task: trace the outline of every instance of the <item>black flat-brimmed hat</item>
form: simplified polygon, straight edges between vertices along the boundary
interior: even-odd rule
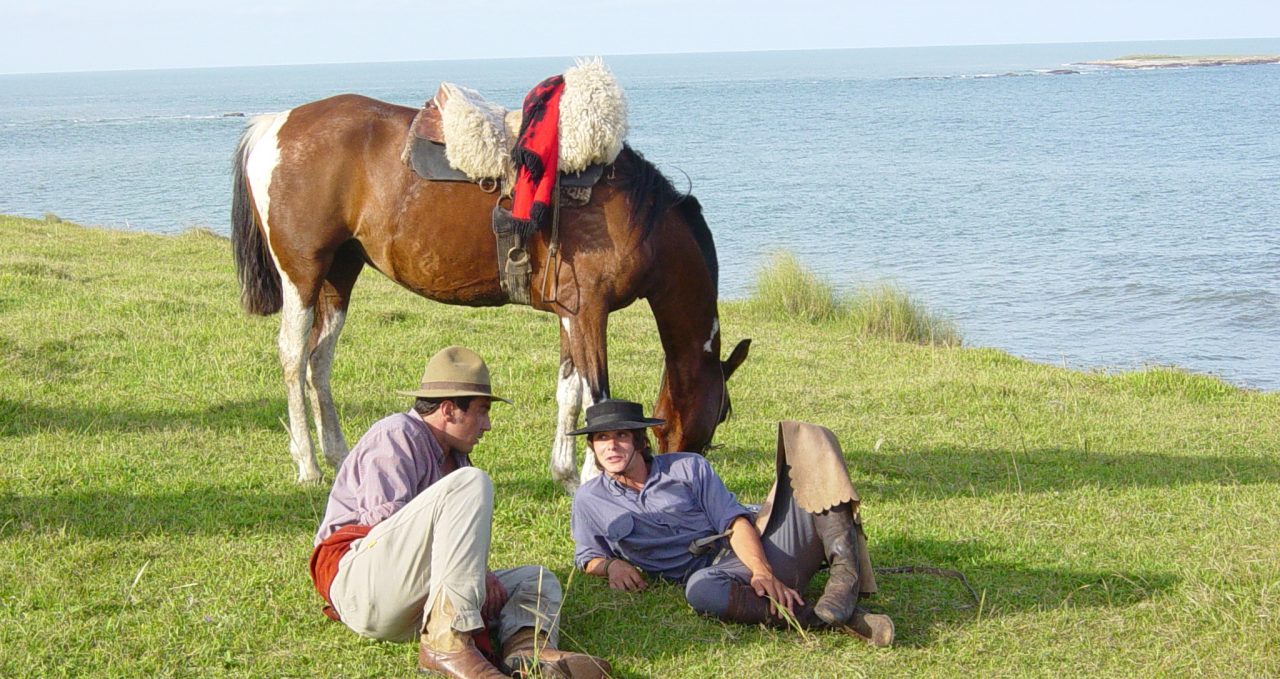
[[[568,432],[573,436],[597,432],[641,429],[656,425],[665,424],[665,420],[644,417],[642,406],[637,403],[619,399],[606,399],[586,408],[585,427]]]
[[[471,350],[460,346],[451,346],[437,352],[428,362],[417,390],[397,390],[397,393],[408,396],[437,399],[482,396],[508,403],[512,401],[492,393],[490,375],[487,366],[481,357]]]

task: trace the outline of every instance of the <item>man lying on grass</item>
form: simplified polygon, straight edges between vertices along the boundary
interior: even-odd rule
[[[326,601],[325,613],[364,637],[397,641],[420,637],[419,669],[452,677],[501,678],[505,675],[475,647],[472,633],[490,629],[501,646],[506,671],[521,676],[597,678],[611,671],[607,662],[588,655],[556,651],[557,623],[562,594],[556,576],[539,566],[488,571],[494,488],[486,473],[471,466],[469,453],[490,426],[490,402],[503,399],[492,394],[488,368],[478,354],[461,347],[448,347],[430,358],[418,390],[398,392],[416,398],[412,410],[382,419],[368,430],[338,469],[311,560],[311,573],[316,589]]]
[[[697,612],[727,621],[836,628],[882,647],[892,643],[895,628],[889,616],[869,613],[856,606],[859,596],[877,591],[857,510],[859,502],[834,435],[824,427],[796,422],[781,422],[775,484],[755,523],[702,456],[683,452],[653,456],[645,429],[664,421],[645,417],[638,403],[607,399],[587,409],[586,426],[570,434],[585,434],[598,468],[604,472],[581,486],[574,497],[572,516],[576,566],[591,575],[607,578],[612,589],[635,592],[647,588],[644,572],[685,585],[686,600]],[[811,607],[799,595],[825,561],[831,573],[822,596]]]

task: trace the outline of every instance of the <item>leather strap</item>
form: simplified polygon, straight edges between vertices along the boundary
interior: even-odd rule
[[[531,267],[530,259],[524,243],[519,234],[518,221],[499,203],[494,206],[492,214],[492,227],[496,241],[496,253],[500,285],[511,303],[530,304]]]

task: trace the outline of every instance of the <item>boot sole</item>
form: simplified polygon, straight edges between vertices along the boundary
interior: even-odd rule
[[[846,623],[835,626],[842,632],[848,635],[861,640],[874,647],[882,648],[891,646],[895,639],[896,630],[893,621],[887,616],[871,613],[868,617],[876,616],[878,624],[872,629],[870,635],[865,634]]]

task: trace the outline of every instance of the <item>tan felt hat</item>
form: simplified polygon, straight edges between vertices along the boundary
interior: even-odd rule
[[[508,399],[497,396],[492,393],[489,370],[481,357],[472,350],[459,346],[450,346],[437,352],[427,363],[420,385],[417,390],[397,390],[397,393],[407,396],[439,399],[453,397],[483,396],[509,403]]]

